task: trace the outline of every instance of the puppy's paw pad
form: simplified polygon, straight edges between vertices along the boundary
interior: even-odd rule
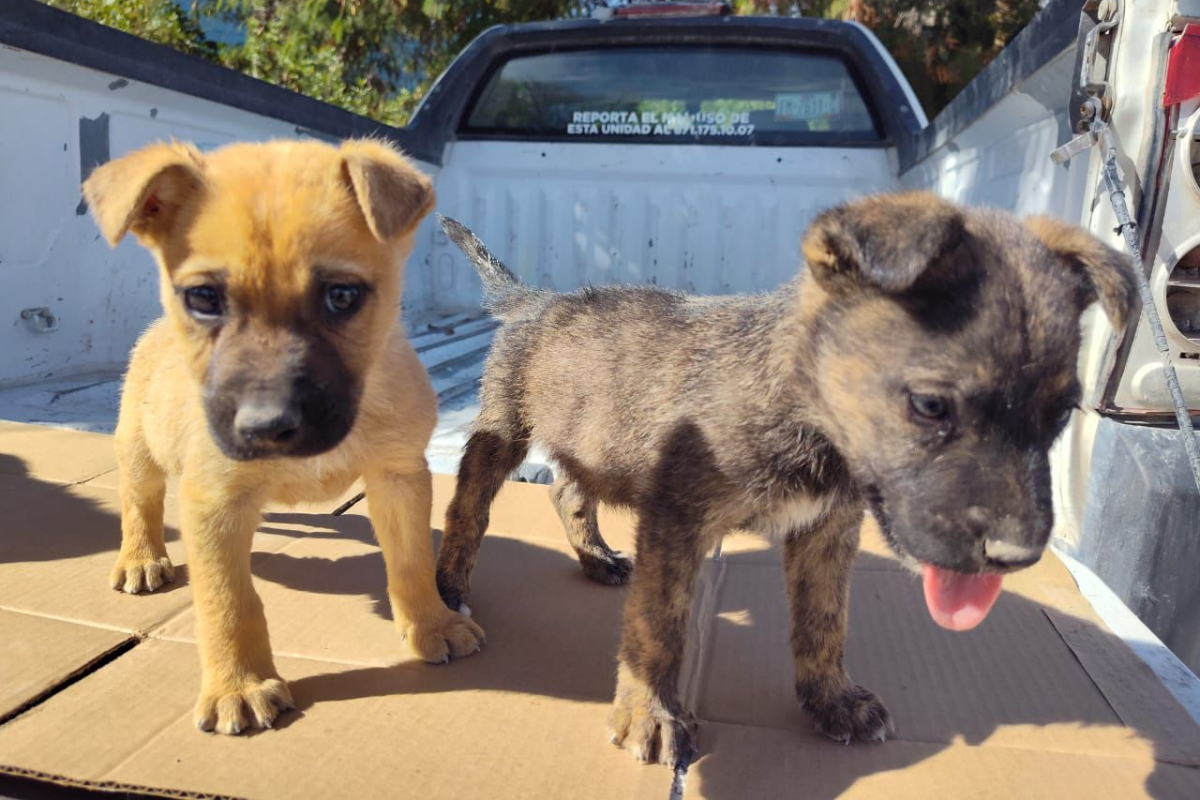
[[[630,557],[618,552],[611,552],[601,556],[589,554],[580,554],[579,560],[585,575],[591,580],[608,585],[621,585],[628,582],[633,572],[634,563]]]
[[[894,725],[889,712],[880,699],[870,691],[854,684],[834,700],[826,703],[806,702],[805,707],[809,714],[815,729],[820,733],[834,740],[847,744],[852,741],[875,742],[885,742],[888,735],[894,733]]]
[[[632,707],[617,703],[609,720],[609,741],[626,750],[640,763],[656,763],[672,767],[690,763],[697,754],[696,739],[696,724],[694,718],[686,712],[673,713],[636,706]]]
[[[479,651],[486,640],[482,628],[467,616],[456,612],[450,612],[433,624],[422,625],[412,624],[405,633],[405,637],[414,651],[423,659],[431,663],[446,663],[452,658],[463,658]]]
[[[257,728],[271,728],[279,714],[295,707],[286,683],[277,677],[259,681],[253,681],[234,691],[217,691],[209,693],[202,693],[195,706],[194,719],[197,728],[206,732],[213,732],[225,735],[235,735]]]
[[[138,558],[120,556],[110,575],[110,585],[113,589],[132,594],[155,591],[165,584],[173,582],[175,577],[173,565],[168,557],[164,555],[159,557]]]

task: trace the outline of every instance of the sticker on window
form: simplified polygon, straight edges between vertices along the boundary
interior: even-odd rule
[[[806,122],[835,116],[840,114],[841,96],[840,92],[815,92],[811,93],[777,94],[775,98],[775,120],[782,122]]]
[[[753,134],[755,126],[749,122],[749,112],[707,112],[689,113],[685,112],[625,111],[575,111],[566,127],[567,135],[616,136],[747,136]]]

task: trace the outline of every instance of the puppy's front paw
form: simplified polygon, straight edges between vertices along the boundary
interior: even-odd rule
[[[434,623],[412,623],[405,632],[405,637],[415,652],[426,661],[432,663],[446,663],[452,658],[461,658],[479,651],[485,641],[484,631],[472,620],[462,613],[446,611],[445,615],[439,615]]]
[[[294,708],[294,704],[287,685],[281,678],[274,677],[263,680],[251,679],[238,688],[202,691],[194,709],[194,720],[197,727],[203,731],[229,735],[236,735],[254,728],[271,728],[275,720],[281,712]]]
[[[579,560],[585,575],[591,580],[608,585],[619,585],[627,583],[633,571],[633,561],[626,555],[614,551],[603,555],[596,555],[585,553],[580,553]]]
[[[174,581],[174,569],[170,560],[166,555],[146,557],[134,557],[123,554],[118,557],[117,562],[110,574],[110,585],[113,589],[132,594],[155,591],[163,585]]]
[[[691,714],[685,711],[671,712],[652,703],[634,702],[618,696],[609,720],[610,742],[626,750],[641,763],[657,763],[672,767],[689,763],[696,756],[696,723]]]
[[[858,685],[852,685],[831,699],[823,701],[809,698],[802,703],[817,731],[832,739],[847,744],[851,741],[867,741],[884,742],[889,734],[894,733],[894,726],[889,712],[880,699],[870,691]]]

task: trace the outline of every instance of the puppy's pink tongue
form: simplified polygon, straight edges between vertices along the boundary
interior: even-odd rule
[[[982,622],[995,602],[1001,590],[1002,576],[990,574],[965,575],[926,564],[922,564],[924,596],[931,616],[938,625],[949,630],[960,631],[970,630]]]

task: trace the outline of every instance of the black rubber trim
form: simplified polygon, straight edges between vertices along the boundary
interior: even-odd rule
[[[334,139],[375,135],[393,140],[413,157],[428,162],[441,155],[440,142],[436,147],[419,139],[412,131],[392,127],[175,50],[93,22],[32,0],[1,0],[0,5],[0,43],[100,71],[130,81],[146,83],[297,125],[297,133],[313,133]],[[110,82],[109,89],[116,92],[128,84],[120,80]]]

